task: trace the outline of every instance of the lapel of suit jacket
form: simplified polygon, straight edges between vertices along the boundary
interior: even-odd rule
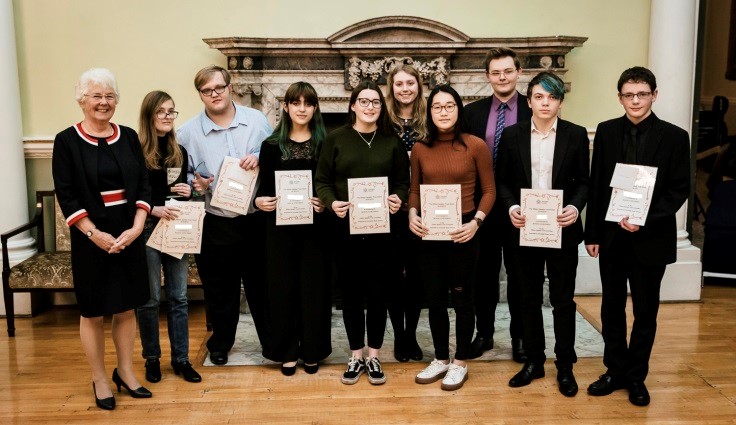
[[[552,187],[555,188],[555,183],[563,163],[568,146],[569,136],[567,122],[560,119],[558,119],[557,130],[555,137],[555,143],[553,159]]]
[[[653,164],[653,159],[662,141],[663,135],[663,128],[661,120],[652,112],[653,121],[647,137],[645,141],[640,162],[642,165]]]
[[[517,123],[519,127],[518,138],[519,138],[518,143],[519,147],[520,161],[527,180],[527,184],[531,187],[531,144],[531,120],[527,120]]]

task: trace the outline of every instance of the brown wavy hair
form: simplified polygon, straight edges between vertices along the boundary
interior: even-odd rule
[[[138,133],[144,156],[146,167],[151,170],[161,169],[160,164],[161,157],[158,147],[158,137],[155,125],[156,113],[163,103],[169,100],[173,100],[171,96],[165,92],[161,91],[152,91],[144,97],[141,107],[139,119],[139,129]],[[180,168],[183,163],[183,156],[179,147],[173,127],[164,137],[167,139],[167,148],[168,156],[164,159],[164,163],[167,168]]]

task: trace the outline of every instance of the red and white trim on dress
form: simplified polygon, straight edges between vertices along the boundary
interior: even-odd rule
[[[122,189],[116,190],[100,192],[105,207],[108,207],[116,205],[124,204],[128,202],[126,198],[125,191]]]
[[[83,218],[88,216],[86,209],[81,209],[71,214],[68,218],[67,216],[66,221],[69,227],[72,227],[75,223]]]
[[[136,201],[136,207],[145,210],[149,215],[151,211],[151,205],[146,202],[141,200],[137,200],[139,201]]]
[[[97,138],[94,137],[87,134],[84,130],[80,121],[74,127],[79,136],[84,140],[89,143],[96,146],[98,142]],[[109,137],[105,139],[108,145],[112,145],[120,139],[120,129],[118,125],[114,123],[110,123],[113,129],[113,134]]]

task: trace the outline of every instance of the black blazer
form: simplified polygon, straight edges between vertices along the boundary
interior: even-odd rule
[[[471,103],[464,107],[462,125],[463,132],[468,133],[485,140],[486,130],[492,102],[492,96]],[[530,120],[532,115],[531,110],[528,105],[527,97],[519,93],[517,104],[517,123],[520,122]]]
[[[581,213],[588,199],[589,183],[589,142],[586,129],[577,125],[559,118],[557,126],[553,162],[552,189],[563,190],[563,206],[572,205]],[[522,188],[532,188],[531,179],[531,120],[525,120],[505,129],[501,137],[496,174],[497,190],[500,203],[507,212],[511,206],[520,204],[520,193]],[[582,221],[579,217],[576,222],[562,230],[562,246],[577,246],[583,239],[583,230]],[[518,245],[518,237],[511,239]]]
[[[651,204],[645,225],[630,235],[633,239],[632,247],[635,254],[643,263],[653,265],[669,264],[676,261],[676,213],[688,197],[690,189],[690,161],[689,140],[687,132],[678,127],[660,119],[655,115],[645,143],[639,164],[658,168]],[[623,152],[625,121],[627,117],[622,117],[600,123],[596,131],[591,169],[591,197],[586,217],[585,244],[600,244],[600,253],[606,253],[617,231],[622,231],[617,223],[604,221],[610,200],[611,192],[610,183],[616,163],[625,161]]]
[[[88,215],[93,221],[97,218],[106,216],[105,206],[98,185],[97,148],[80,136],[73,125],[57,135],[54,142],[52,161],[52,171],[57,199],[68,224],[72,225],[79,219]],[[119,138],[109,145],[112,152],[122,171],[129,215],[133,217],[137,208],[142,208],[150,213],[151,205],[151,190],[148,179],[148,172],[145,166],[141,146],[136,132],[130,128],[113,124],[117,129]]]

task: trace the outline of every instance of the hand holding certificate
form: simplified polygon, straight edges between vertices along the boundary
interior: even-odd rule
[[[314,211],[310,197],[312,193],[312,174],[310,170],[294,170],[290,171],[275,171],[275,188],[277,200],[276,209],[276,225],[312,224]]]
[[[520,227],[520,246],[555,248],[560,248],[562,240],[562,231],[557,219],[563,208],[563,190],[558,190],[521,189],[521,214],[527,218],[524,227]]]
[[[248,213],[259,170],[258,166],[251,170],[244,170],[239,165],[240,160],[237,158],[226,156],[221,167],[217,183],[212,195],[210,205],[224,209],[244,215]]]
[[[179,211],[176,219],[172,220],[163,219],[159,220],[148,241],[147,245],[162,252],[181,259],[184,253],[200,253],[205,206],[204,202],[178,202],[174,200],[169,200],[166,205],[176,205]]]
[[[627,216],[630,224],[641,226],[645,224],[650,206],[658,168],[638,165],[617,163],[614,172],[610,185],[612,190],[609,206],[605,219],[606,221],[619,222]]]
[[[422,222],[428,229],[428,233],[421,238],[424,240],[443,240],[447,241],[451,240],[450,232],[461,227],[462,223],[461,198],[461,186],[458,184],[450,185],[420,185],[421,214]]]
[[[350,205],[349,212],[349,216],[350,234],[390,233],[390,228],[388,199],[389,186],[387,177],[377,177],[373,178],[364,178],[348,179],[348,192]]]

